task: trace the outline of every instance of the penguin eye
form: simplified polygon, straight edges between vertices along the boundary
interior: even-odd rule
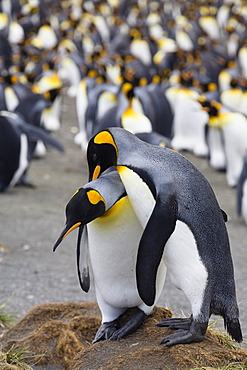
[[[92,159],[95,163],[97,159],[97,154],[95,153],[94,152]]]

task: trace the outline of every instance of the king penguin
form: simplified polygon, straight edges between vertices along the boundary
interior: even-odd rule
[[[152,306],[156,298],[156,281],[157,269],[161,260],[165,261],[168,273],[174,285],[182,290],[191,304],[192,314],[191,318],[185,319],[166,319],[158,325],[178,330],[164,338],[161,342],[168,346],[185,343],[198,342],[203,340],[206,332],[210,315],[215,314],[223,316],[226,328],[230,335],[238,342],[242,342],[242,335],[239,320],[239,313],[236,296],[233,265],[228,236],[225,224],[225,213],[221,210],[211,187],[205,178],[194,165],[179,153],[169,149],[151,145],[142,141],[126,130],[119,128],[110,128],[97,134],[89,142],[87,154],[90,179],[97,179],[106,168],[115,165],[119,173],[133,208],[144,230],[138,248],[136,271],[137,285],[140,296],[146,305]]]
[[[77,250],[77,265],[80,284],[83,290],[87,292],[90,287],[89,264],[91,267],[94,278],[97,301],[102,314],[102,324],[97,332],[93,343],[103,339],[109,339],[114,340],[119,339],[136,330],[148,315],[152,313],[154,305],[150,306],[146,305],[139,296],[136,284],[135,273],[136,258],[139,243],[143,230],[134,212],[117,171],[108,170],[97,179],[77,190],[68,203],[66,209],[66,224],[60,236],[54,246],[54,250],[71,231],[79,227]],[[162,260],[159,269],[156,289],[158,298],[162,290],[166,274],[166,267]],[[129,307],[137,307],[136,311],[128,322],[122,327],[118,327],[118,319]],[[81,237],[82,239],[84,257],[80,259]],[[84,262],[80,270],[82,259]]]
[[[229,111],[217,101],[205,101],[203,104],[208,111],[209,117],[206,134],[209,150],[209,164],[216,169],[221,169],[220,164],[222,163],[223,168],[225,162],[227,184],[232,187],[236,187],[242,168],[242,163],[243,157],[247,149],[247,142],[246,138],[247,134],[247,119],[243,114]]]

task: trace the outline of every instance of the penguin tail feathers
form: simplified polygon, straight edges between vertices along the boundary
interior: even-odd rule
[[[228,317],[224,317],[224,324],[227,331],[232,338],[233,339],[237,342],[241,343],[243,339],[242,334],[240,323],[238,318],[234,318],[230,319]]]

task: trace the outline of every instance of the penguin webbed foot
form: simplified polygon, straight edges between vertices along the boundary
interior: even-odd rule
[[[118,323],[118,319],[115,320],[110,322],[106,322],[101,325],[98,330],[92,343],[94,344],[95,343],[101,340],[106,339],[106,340],[110,339],[114,332],[118,329],[119,325]]]
[[[208,323],[208,322],[204,323],[200,323],[193,321],[192,322],[189,330],[183,329],[179,329],[174,333],[170,334],[163,339],[160,343],[160,344],[164,344],[165,346],[170,347],[177,344],[187,344],[200,342],[204,340],[204,337],[207,329]]]
[[[147,317],[149,315],[147,315],[141,310],[137,308],[136,312],[133,314],[128,322],[120,328],[114,332],[110,338],[110,340],[118,340],[126,336],[127,335],[132,333],[135,332]]]
[[[166,327],[172,330],[177,330],[181,329],[185,330],[189,330],[192,322],[192,316],[188,318],[167,318],[163,319],[160,323],[156,324],[156,326],[161,327]]]

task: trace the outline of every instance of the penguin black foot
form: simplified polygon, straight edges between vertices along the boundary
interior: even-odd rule
[[[147,317],[147,315],[141,310],[137,308],[137,310],[132,316],[130,320],[123,326],[120,329],[116,330],[110,338],[110,340],[118,340],[129,334],[130,334],[136,331],[142,323]]]
[[[176,332],[165,337],[160,343],[161,344],[165,344],[165,346],[170,347],[177,344],[186,344],[199,342],[203,341],[207,329],[208,323],[208,322],[204,323],[200,323],[193,321],[192,322],[189,330],[182,329],[178,329]]]
[[[183,329],[184,330],[189,330],[192,322],[192,317],[188,318],[173,318],[163,319],[160,323],[156,324],[156,326],[161,327],[166,327],[173,330]]]
[[[116,320],[109,322],[103,323],[98,330],[92,343],[94,344],[95,343],[101,340],[106,339],[106,340],[110,339],[113,334],[118,328],[118,321],[116,318]]]

